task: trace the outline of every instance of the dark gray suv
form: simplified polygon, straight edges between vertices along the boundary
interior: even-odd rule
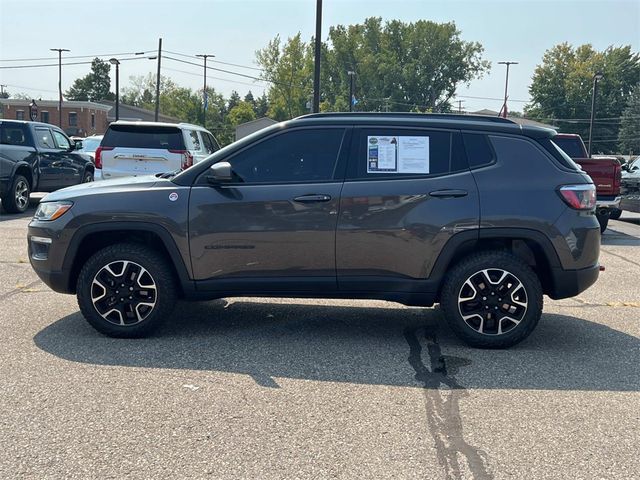
[[[62,190],[45,196],[28,228],[29,261],[42,280],[57,292],[76,294],[83,316],[100,332],[117,337],[145,336],[170,317],[176,299],[208,299],[237,296],[386,299],[409,305],[428,306],[439,303],[451,328],[466,342],[477,347],[509,347],[529,336],[541,316],[544,293],[555,300],[576,295],[597,281],[600,231],[594,212],[596,191],[590,178],[553,143],[553,130],[521,126],[500,118],[447,115],[401,114],[319,114],[305,116],[265,129],[224,148],[184,172],[95,183]]]

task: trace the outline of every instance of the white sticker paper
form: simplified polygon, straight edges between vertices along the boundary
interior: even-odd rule
[[[398,171],[397,163],[398,153],[398,137],[390,136],[368,136],[367,149],[367,173],[392,173]]]
[[[430,169],[429,154],[429,136],[367,136],[367,173],[401,173],[428,174]]]
[[[399,150],[398,173],[405,173],[428,174],[430,165],[429,158],[429,137],[425,136],[418,137],[416,136],[401,136],[399,139]]]

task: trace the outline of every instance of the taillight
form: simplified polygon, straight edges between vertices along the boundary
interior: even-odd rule
[[[560,187],[559,191],[563,199],[571,208],[579,210],[590,210],[595,208],[596,204],[596,192],[595,185],[591,184],[580,184],[578,185],[567,185]]]
[[[102,169],[102,160],[101,155],[103,151],[109,151],[114,149],[114,147],[107,147],[99,146],[96,150],[94,156],[94,163],[96,168]]]
[[[173,153],[177,153],[182,155],[181,168],[183,170],[187,169],[193,165],[193,157],[189,151],[185,150],[169,149],[169,152]]]

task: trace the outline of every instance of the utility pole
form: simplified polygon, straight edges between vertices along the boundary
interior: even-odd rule
[[[159,38],[159,43],[157,59],[157,70],[156,93],[155,111],[154,120],[158,123],[159,113],[160,90],[161,74],[161,65],[162,43],[162,38]]]
[[[591,110],[589,131],[588,152],[588,156],[591,157],[592,149],[592,133],[595,116],[595,106],[597,91],[597,87],[598,81],[605,77],[601,72],[596,72],[593,76],[592,101]]]
[[[4,88],[8,86],[9,85],[4,84],[0,84],[0,98],[4,98]]]
[[[506,77],[505,86],[504,101],[503,106],[501,111],[502,115],[505,119],[507,116],[507,107],[508,89],[509,69],[510,65],[516,65],[520,62],[506,61],[498,62],[498,64],[501,64],[506,65]]]
[[[215,55],[209,54],[196,54],[197,57],[203,58],[204,62],[204,73],[203,96],[203,107],[202,126],[206,128],[206,113],[208,106],[207,83],[207,58],[211,57],[215,57]]]
[[[115,120],[118,121],[119,119],[119,68],[120,62],[116,58],[112,58],[108,61],[112,64],[116,66],[116,73],[115,80],[116,78],[115,93]]]
[[[316,22],[315,45],[314,68],[314,84],[313,107],[313,113],[319,113],[320,95],[320,60],[321,54],[322,6],[322,0],[317,0],[316,11]]]
[[[59,59],[59,80],[58,84],[59,90],[59,120],[58,124],[61,129],[62,127],[62,103],[63,97],[62,93],[61,74],[61,64],[62,52],[69,52],[69,49],[59,49],[51,48],[50,51],[57,51]]]
[[[461,113],[462,113],[462,103],[466,100],[457,100],[458,104],[458,112]]]
[[[349,105],[349,111],[351,112],[353,111],[354,101],[354,82],[355,72],[353,71],[348,71],[348,74],[350,78],[350,84]]]

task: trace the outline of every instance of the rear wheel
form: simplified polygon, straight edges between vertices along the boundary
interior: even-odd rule
[[[30,191],[30,185],[27,179],[21,175],[15,175],[13,181],[5,195],[2,198],[2,205],[5,211],[12,213],[22,213],[26,211],[29,205]]]
[[[94,180],[94,173],[90,170],[88,170],[84,172],[83,176],[82,183],[86,183],[93,182]]]
[[[543,301],[541,285],[535,273],[528,265],[509,253],[500,251],[490,251],[469,256],[456,265],[448,274],[441,294],[441,306],[450,327],[461,339],[471,346],[483,348],[506,348],[514,345],[525,339],[533,330],[541,317]]]
[[[163,257],[154,251],[143,246],[135,244],[116,244],[99,251],[87,260],[80,273],[77,284],[77,297],[80,308],[87,321],[97,330],[109,336],[127,338],[142,337],[150,334],[162,324],[170,314],[176,301],[176,293],[175,280],[171,269]]]
[[[621,217],[622,210],[617,208],[611,210],[609,217],[611,219],[617,220],[618,219]]]

